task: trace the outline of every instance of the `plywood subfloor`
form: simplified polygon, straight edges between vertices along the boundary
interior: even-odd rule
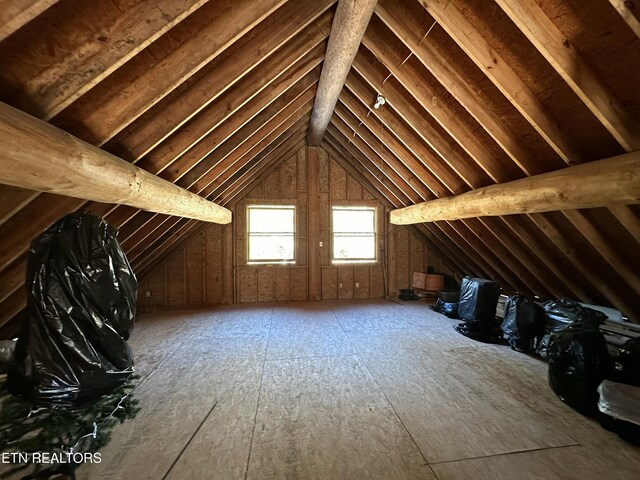
[[[111,444],[103,449],[101,464],[82,466],[78,478],[141,479],[447,479],[638,479],[640,451],[563,405],[546,386],[546,364],[506,348],[478,343],[457,334],[453,329],[454,322],[430,311],[424,303],[398,303],[370,300],[223,306],[211,311],[154,314],[140,318],[131,340],[143,380],[136,391],[143,410],[136,419],[116,428]]]

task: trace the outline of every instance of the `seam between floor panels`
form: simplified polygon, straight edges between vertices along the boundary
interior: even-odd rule
[[[209,417],[217,405],[217,402],[215,402],[196,430],[191,436],[175,459],[165,474],[162,478],[162,480],[165,480],[184,453],[193,440]]]
[[[575,443],[573,444],[535,448],[512,451],[479,456],[448,460],[436,462],[432,462],[431,465],[437,465],[474,460],[495,457],[512,455],[542,451],[559,449],[576,447],[583,446],[579,443]]]
[[[267,337],[267,342],[265,347],[265,351],[258,393],[254,418],[248,455],[247,456],[247,463],[244,478],[247,480],[249,470],[250,462],[254,439],[261,396],[268,351],[270,341],[275,305],[273,302],[271,306],[269,329]]]
[[[329,307],[334,316],[343,329],[344,333],[350,341],[352,348],[356,354],[355,356],[359,358],[367,372],[368,372],[396,416],[398,420],[407,433],[410,439],[423,459],[426,465],[432,473],[435,479],[438,480],[438,476],[431,466],[429,462],[412,435],[401,418],[392,402],[390,400],[371,370],[355,346],[349,334],[345,329],[330,304]]]

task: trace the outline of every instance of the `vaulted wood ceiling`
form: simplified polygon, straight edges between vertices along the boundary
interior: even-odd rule
[[[640,149],[640,5],[619,0],[379,0],[321,145],[395,208]],[[0,100],[221,205],[229,205],[304,144],[336,5],[334,1],[286,0],[0,0]],[[427,242],[456,272],[496,278],[507,291],[523,291],[551,297],[568,296],[595,303],[613,305],[638,321],[640,317],[640,210],[636,205],[435,222],[418,226]],[[81,208],[96,212],[120,230],[120,239],[137,273],[142,275],[204,225],[196,221],[0,185],[0,326],[20,312],[25,305],[24,274],[29,242],[63,214]],[[380,109],[371,108],[379,92],[388,102]]]

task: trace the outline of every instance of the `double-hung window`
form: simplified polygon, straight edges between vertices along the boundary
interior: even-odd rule
[[[247,207],[248,264],[270,263],[295,263],[295,206],[285,205],[252,205]]]
[[[332,206],[332,263],[343,263],[372,262],[376,261],[376,211],[374,207],[358,207]]]

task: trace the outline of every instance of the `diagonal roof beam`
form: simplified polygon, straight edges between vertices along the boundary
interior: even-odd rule
[[[314,104],[307,140],[309,145],[318,146],[323,137],[332,115],[339,96],[367,26],[375,8],[377,0],[339,0],[333,22],[324,63]]]
[[[5,104],[0,104],[0,137],[4,146],[0,158],[3,164],[0,174],[0,183],[108,203],[121,203],[142,209],[218,223],[230,223],[231,212],[188,191],[136,167],[125,161],[78,139],[51,125]],[[26,152],[24,145],[30,145]]]
[[[640,130],[622,104],[608,88],[601,82],[576,49],[534,0],[496,0],[497,3],[572,89],[623,148],[627,151],[640,150]]]
[[[438,199],[391,212],[390,221],[395,224],[407,224],[445,220],[454,220],[473,217],[545,212],[549,211],[599,207],[614,204],[640,204],[640,151],[582,164],[551,172],[478,189],[456,196]]]

